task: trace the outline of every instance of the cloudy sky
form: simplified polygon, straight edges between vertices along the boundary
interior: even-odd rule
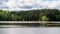
[[[60,0],[0,0],[0,9],[4,9],[5,11],[5,9],[10,10],[25,10],[38,9],[43,9],[47,8],[54,9],[52,8],[60,9]]]

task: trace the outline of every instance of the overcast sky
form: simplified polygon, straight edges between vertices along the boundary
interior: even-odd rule
[[[4,9],[13,10],[23,10],[36,9],[42,9],[47,8],[54,9],[52,8],[60,9],[60,0],[0,0],[0,9]]]

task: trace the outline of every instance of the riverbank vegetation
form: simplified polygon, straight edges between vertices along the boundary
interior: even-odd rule
[[[54,9],[42,9],[40,10],[34,10],[22,11],[10,11],[0,10],[0,21],[60,21],[60,10]]]

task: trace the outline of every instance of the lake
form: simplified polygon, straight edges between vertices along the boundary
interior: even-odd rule
[[[0,28],[0,34],[60,34],[60,27],[22,27],[20,28]]]

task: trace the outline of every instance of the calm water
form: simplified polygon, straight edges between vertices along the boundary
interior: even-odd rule
[[[60,34],[60,27],[48,27],[50,28],[46,27],[37,27],[33,28],[35,27],[29,27],[31,28],[25,27],[27,28],[0,28],[0,34]]]

